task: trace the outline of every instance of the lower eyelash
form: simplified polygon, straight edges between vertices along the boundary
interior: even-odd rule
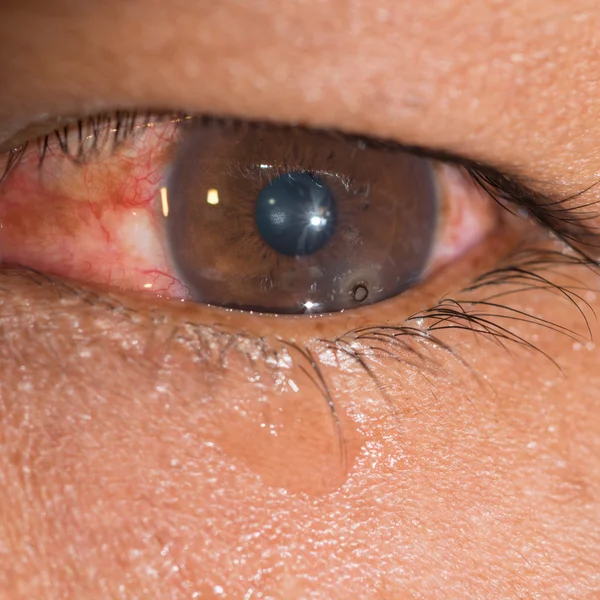
[[[340,456],[344,460],[346,449],[341,414],[336,398],[337,383],[333,382],[322,368],[332,366],[343,374],[358,370],[367,375],[392,415],[399,415],[403,409],[387,390],[397,388],[399,375],[405,376],[409,386],[414,376],[426,383],[436,400],[436,382],[448,373],[448,365],[443,356],[455,361],[471,376],[481,383],[478,372],[460,352],[442,339],[445,330],[466,330],[495,342],[510,352],[511,343],[540,354],[560,368],[552,357],[530,340],[511,331],[509,325],[518,322],[548,329],[580,343],[585,343],[591,337],[589,315],[595,316],[592,308],[581,292],[590,289],[563,272],[565,268],[586,267],[597,273],[597,265],[581,256],[538,247],[529,247],[516,252],[497,267],[481,276],[457,294],[443,298],[435,306],[416,313],[397,326],[377,325],[347,332],[333,339],[316,339],[301,345],[289,339],[256,337],[243,332],[232,332],[223,324],[176,323],[167,340],[161,343],[161,351],[168,352],[167,346],[173,343],[184,346],[202,364],[212,366],[202,372],[215,372],[215,376],[242,377],[253,385],[294,387],[293,367],[305,374],[329,409],[338,441]],[[2,268],[3,274],[27,278],[36,285],[51,285],[60,299],[74,298],[93,307],[103,306],[113,314],[134,322],[140,319],[137,310],[111,295],[94,292],[32,270]],[[511,307],[508,300],[516,295],[536,291],[557,294],[571,303],[580,315],[586,334],[570,330],[553,321]],[[150,345],[155,332],[165,327],[164,311],[157,311],[150,317],[148,339],[144,344]],[[240,356],[248,367],[233,375],[228,366]],[[562,277],[573,280],[568,284],[553,281],[553,273],[560,268]]]
[[[376,370],[377,361],[372,361],[372,356],[383,355],[394,358],[395,364],[420,370],[423,377],[433,370],[438,370],[438,362],[432,362],[430,353],[423,350],[427,346],[437,351],[441,350],[477,376],[464,357],[439,337],[446,330],[464,330],[491,340],[510,352],[510,345],[515,344],[543,356],[560,369],[556,361],[532,341],[514,332],[509,326],[516,323],[532,325],[553,331],[581,344],[591,341],[590,316],[596,316],[589,302],[583,297],[582,291],[591,291],[574,278],[572,284],[566,285],[553,280],[552,276],[558,268],[585,267],[598,274],[597,263],[575,253],[566,254],[559,251],[540,248],[526,248],[516,252],[496,268],[479,277],[457,295],[442,298],[436,305],[410,316],[402,326],[374,326],[348,332],[336,339],[327,341],[329,345],[351,359],[372,378],[382,391],[385,387]],[[579,313],[585,334],[566,328],[558,323],[510,306],[506,299],[516,295],[535,291],[541,291],[562,297]]]

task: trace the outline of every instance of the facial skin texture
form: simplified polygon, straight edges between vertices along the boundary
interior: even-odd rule
[[[0,598],[325,598],[511,598],[600,598],[600,349],[549,329],[517,321],[502,324],[541,349],[543,354],[455,329],[438,335],[456,356],[427,342],[411,341],[423,359],[406,350],[376,361],[381,387],[357,362],[336,363],[316,338],[331,338],[364,324],[395,324],[472,281],[506,254],[504,242],[492,240],[420,290],[361,312],[301,321],[252,316],[47,282],[43,277],[7,272],[0,275]],[[504,2],[451,0],[329,1],[151,1],[24,0],[0,6],[0,144],[31,123],[63,115],[83,115],[116,108],[170,109],[331,127],[457,153],[515,172],[544,192],[568,195],[590,186],[600,174],[600,98],[596,89],[600,11],[597,2],[546,0]],[[277,370],[243,352],[258,335],[281,357],[285,339],[310,348],[334,398],[338,421],[333,418],[321,386],[307,378],[312,366],[287,345],[299,394],[269,383]],[[589,337],[580,312],[564,297],[536,288],[512,297],[509,305]],[[555,267],[555,281],[578,286],[593,335],[598,336],[598,275],[587,268]],[[596,197],[593,189],[570,203],[583,205]]]

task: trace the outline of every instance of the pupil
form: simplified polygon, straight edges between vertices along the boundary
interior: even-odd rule
[[[258,230],[264,241],[279,253],[289,256],[300,256],[316,253],[332,237],[336,229],[337,213],[335,201],[329,188],[315,176],[307,172],[289,172],[275,178],[260,191],[256,202],[255,217]]]

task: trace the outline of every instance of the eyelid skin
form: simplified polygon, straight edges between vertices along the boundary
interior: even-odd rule
[[[145,374],[136,395],[146,402],[167,402],[165,409],[174,424],[194,414],[194,438],[245,465],[264,485],[285,489],[286,494],[302,494],[318,498],[338,490],[350,475],[366,440],[359,423],[371,410],[377,415],[385,405],[386,418],[401,419],[407,410],[403,405],[387,405],[386,381],[397,382],[398,377],[417,378],[429,390],[431,376],[440,376],[439,356],[449,355],[452,370],[469,373],[468,366],[413,319],[401,327],[402,317],[436,300],[440,293],[472,279],[472,273],[488,270],[515,245],[502,229],[484,245],[475,246],[464,259],[434,274],[422,288],[410,290],[403,296],[358,310],[303,317],[247,314],[242,311],[228,311],[212,307],[125,294],[103,286],[88,285],[56,279],[33,271],[2,268],[0,298],[9,314],[6,327],[16,319],[43,333],[53,326],[76,338],[77,361],[69,361],[69,375],[113,395],[127,382],[109,380],[101,385],[88,379],[87,366],[97,362],[109,374],[122,358],[114,349],[119,347],[135,365],[126,380]],[[340,376],[346,386],[355,379],[362,392],[349,399],[342,391]],[[53,359],[49,353],[40,366],[41,370],[49,369]],[[45,312],[33,314],[29,307],[43,303]],[[373,407],[363,406],[364,397],[377,399]],[[34,346],[47,344],[45,332]],[[85,338],[77,338],[77,330],[86,330]],[[393,328],[397,340],[384,330]]]
[[[2,121],[7,130],[22,127],[27,121],[64,114],[90,114],[116,106],[126,107],[146,106],[150,97],[154,108],[181,106],[194,113],[205,112],[331,127],[397,139],[413,145],[445,148],[488,164],[518,166],[519,173],[558,185],[565,165],[573,164],[578,156],[595,157],[594,139],[588,135],[590,122],[597,122],[598,104],[583,81],[593,81],[597,68],[595,34],[598,18],[586,0],[579,0],[564,7],[534,5],[532,12],[511,1],[499,7],[448,4],[440,0],[417,6],[386,0],[374,12],[367,3],[338,2],[315,9],[308,1],[296,1],[273,15],[269,2],[242,6],[234,2],[223,2],[216,11],[208,0],[191,6],[184,0],[178,0],[171,10],[189,15],[189,24],[170,23],[171,8],[153,4],[145,7],[149,21],[140,28],[136,8],[124,12],[119,2],[111,1],[96,9],[87,4],[72,13],[72,1],[61,0],[48,9],[31,0],[7,10],[2,37],[8,46],[20,49],[3,60]],[[527,112],[531,85],[545,86],[544,102],[531,125],[539,134],[534,143],[520,117]],[[56,81],[69,81],[74,73],[82,85],[55,88],[51,104],[43,101],[37,91],[53,80],[44,68],[45,60],[54,65],[52,73]],[[500,127],[491,127],[490,106],[510,89],[513,93],[503,110]],[[589,185],[598,166],[572,171],[569,178],[577,190]],[[303,40],[305,52],[290,44],[298,22],[311,22],[311,35]],[[439,127],[434,114],[442,108],[451,112],[452,120]],[[488,64],[496,64],[496,77],[482,86]],[[248,29],[235,25],[235,44],[224,44],[231,34],[232,23],[252,23]],[[442,26],[446,35],[423,35],[432,25]],[[315,65],[310,52],[325,53],[330,58]],[[113,84],[93,74],[107,69],[112,73]],[[75,57],[69,45],[75,40],[86,40]],[[476,10],[477,30],[466,36]],[[578,51],[562,53],[576,38]],[[494,34],[499,28],[507,34],[501,44]],[[23,65],[37,76],[22,78]],[[369,60],[365,60],[363,40],[368,40]],[[74,36],[63,38],[60,31],[72,31]],[[568,149],[564,139],[579,141]],[[558,84],[568,78],[573,82],[571,87]],[[561,148],[549,157],[546,148]],[[58,26],[47,28],[47,19]],[[539,44],[544,53],[532,51]]]
[[[222,454],[214,439],[225,429],[221,422],[210,432],[209,411],[216,409],[225,418],[232,406],[204,402],[197,384],[208,368],[202,361],[193,371],[177,369],[186,350],[166,341],[173,326],[185,320],[149,322],[146,307],[129,320],[116,299],[91,298],[25,280],[21,272],[12,283],[4,272],[0,288],[13,290],[14,299],[2,292],[3,307],[36,332],[12,346],[25,359],[36,349],[43,348],[35,363],[37,378],[28,370],[15,369],[10,384],[30,387],[25,399],[12,395],[4,400],[9,409],[3,421],[10,439],[37,440],[24,465],[34,467],[33,490],[39,477],[52,501],[31,514],[45,533],[36,546],[41,553],[73,543],[87,564],[98,564],[103,578],[117,559],[117,584],[122,581],[123,563],[132,576],[131,590],[138,579],[147,586],[181,586],[189,578],[194,588],[208,581],[242,597],[247,586],[279,592],[282,579],[258,583],[252,578],[255,568],[272,568],[282,576],[290,571],[304,582],[303,572],[314,570],[315,576],[307,578],[316,593],[325,590],[333,581],[323,562],[307,563],[314,550],[314,535],[327,546],[323,559],[346,569],[358,544],[360,563],[342,589],[359,598],[365,596],[365,577],[378,577],[382,559],[403,567],[402,586],[427,586],[417,569],[425,564],[435,577],[438,559],[415,543],[423,529],[422,518],[436,533],[434,548],[453,549],[460,564],[462,552],[490,547],[490,527],[497,526],[493,543],[499,545],[523,535],[523,523],[511,524],[510,515],[527,516],[527,525],[546,534],[556,508],[541,505],[538,495],[520,497],[521,489],[532,490],[532,469],[540,491],[553,490],[561,507],[558,532],[571,525],[560,541],[578,540],[578,547],[592,552],[595,538],[577,527],[593,524],[586,497],[573,501],[573,487],[559,487],[550,465],[574,445],[566,440],[569,426],[543,401],[523,406],[523,396],[510,393],[509,382],[515,359],[498,346],[482,342],[486,373],[503,374],[493,396],[483,398],[475,376],[453,372],[459,365],[435,363],[420,377],[405,364],[387,382],[404,387],[403,397],[394,403],[397,413],[392,418],[367,379],[327,370],[332,390],[342,393],[342,406],[357,421],[363,450],[343,486],[333,492],[310,477],[316,455],[309,453],[278,469],[265,471],[269,488],[257,474],[255,444],[238,449],[238,453]],[[106,377],[100,382],[90,363],[115,371],[125,343],[133,359],[119,381]],[[476,573],[484,591],[497,590],[486,585],[491,559],[483,551],[465,567],[469,576]],[[539,428],[543,433],[532,439],[555,448],[546,461],[534,463],[530,451],[521,462],[520,453]],[[62,358],[62,393],[49,404],[46,392],[54,382],[51,369],[57,352]],[[468,333],[445,338],[471,357]],[[24,534],[32,523],[15,516],[10,531]],[[295,469],[309,476],[307,487],[293,488]],[[345,395],[340,386],[344,381],[362,385],[360,393]],[[461,517],[476,514],[491,522],[482,533],[479,519],[473,524]],[[150,565],[166,577],[151,581],[143,570]],[[291,562],[278,567],[281,547],[292,554]],[[97,554],[106,542],[112,557],[102,562]],[[585,403],[576,397],[568,412],[583,411]],[[61,556],[52,573],[62,575],[65,563]],[[333,465],[332,455],[320,456],[321,467]],[[535,552],[528,555],[535,565],[547,564]],[[462,401],[454,400],[451,390],[461,385]],[[230,559],[244,556],[250,572]],[[130,548],[142,551],[139,561],[126,554]],[[173,563],[186,573],[167,576]],[[541,373],[555,381],[557,374],[545,367]],[[18,563],[32,568],[41,557]],[[340,549],[331,554],[330,534]],[[461,518],[455,525],[447,507]],[[209,308],[197,318],[209,321]],[[31,586],[42,585],[33,577],[26,579]],[[90,590],[100,589],[97,581],[89,581]],[[86,330],[85,339],[76,335],[79,328]],[[20,405],[29,420],[21,421]],[[286,494],[287,485],[300,492]],[[444,503],[442,515],[433,509]],[[522,568],[522,561],[515,559],[515,569]],[[395,551],[380,554],[387,545]],[[299,541],[309,546],[305,555]],[[137,302],[123,303],[134,310]],[[300,566],[295,557],[307,557]],[[517,463],[516,475],[508,469]],[[411,551],[396,553],[406,545]],[[374,548],[366,557],[363,548]],[[270,532],[256,537],[257,530]]]
[[[346,384],[354,378],[361,382],[364,365],[377,370],[367,382],[362,381],[362,392],[385,402],[385,395],[379,387],[388,377],[397,378],[399,366],[427,382],[429,368],[436,372],[435,356],[448,350],[410,324],[405,333],[408,344],[402,349],[389,340],[391,350],[379,357],[366,331],[376,332],[382,325],[399,323],[399,313],[409,314],[437,298],[441,290],[453,290],[459,281],[470,281],[473,270],[481,271],[495,264],[514,242],[498,230],[496,239],[472,249],[468,256],[449,268],[433,274],[425,289],[409,290],[402,304],[396,298],[355,311],[304,317],[280,317],[276,315],[255,315],[192,304],[125,294],[103,286],[85,285],[53,278],[33,271],[2,269],[0,278],[8,292],[0,292],[5,310],[22,325],[28,323],[39,332],[55,326],[65,333],[85,329],[86,337],[77,342],[78,361],[70,362],[69,373],[96,387],[96,383],[88,381],[85,369],[92,363],[102,364],[107,373],[117,369],[115,346],[132,358],[136,365],[126,378],[143,375],[144,383],[137,393],[147,402],[164,401],[174,423],[194,413],[194,437],[241,463],[266,485],[317,498],[339,489],[352,471],[365,440],[355,421],[364,409],[360,394],[349,403],[336,382],[342,375]],[[97,388],[116,393],[124,381],[108,381]],[[32,314],[29,307],[42,303],[45,312]],[[50,354],[40,367],[42,373],[52,362]],[[22,309],[17,309],[13,293],[17,293]],[[195,397],[204,399],[198,408],[193,405]],[[45,332],[35,345],[47,343]],[[194,396],[181,391],[194,387]],[[400,409],[389,408],[396,419]],[[376,353],[370,358],[360,353]]]

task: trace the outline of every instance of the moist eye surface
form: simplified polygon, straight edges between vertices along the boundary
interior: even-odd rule
[[[410,151],[396,143],[347,135],[339,132],[178,114],[124,118],[121,113],[81,121],[2,157],[9,167],[0,188],[0,252],[3,264],[28,268],[81,283],[97,283],[108,287],[215,306],[274,314],[329,313],[378,303],[425,283],[434,273],[456,261],[500,227],[498,207],[464,170],[446,159],[430,157],[423,151]]]
[[[318,131],[247,124],[236,127],[226,123],[195,120],[186,126],[167,179],[169,210],[166,228],[172,263],[196,301],[230,307],[280,313],[323,312],[336,311],[380,301],[400,293],[418,282],[427,266],[437,231],[439,203],[432,162],[403,151],[370,147],[359,141]]]
[[[321,249],[326,242],[336,233],[337,219],[336,202],[330,189],[316,176],[308,172],[291,171],[276,177],[259,192],[256,203],[255,214],[257,228],[263,240],[277,252],[286,256],[301,256],[313,254]]]

